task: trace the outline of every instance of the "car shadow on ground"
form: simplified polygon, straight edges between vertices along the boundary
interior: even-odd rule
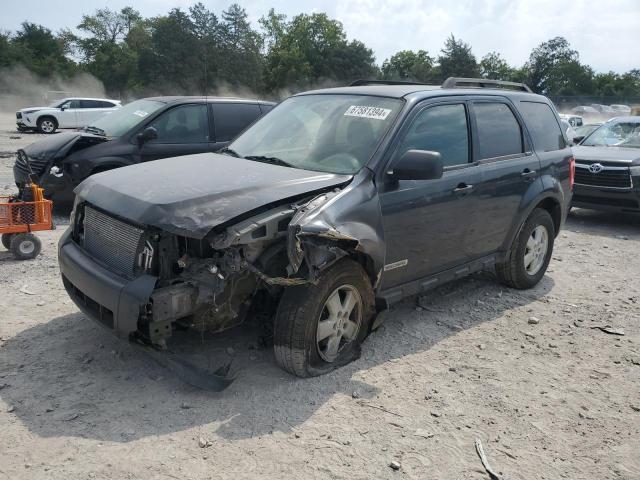
[[[0,344],[0,397],[14,409],[13,413],[32,433],[44,437],[73,436],[108,441],[123,442],[202,427],[227,439],[241,439],[280,431],[289,432],[303,423],[338,393],[350,401],[375,403],[378,387],[362,382],[360,373],[399,358],[427,350],[443,340],[485,322],[492,322],[509,309],[526,305],[546,295],[554,286],[553,280],[547,275],[536,288],[526,291],[511,290],[497,284],[492,273],[481,273],[434,290],[420,300],[422,307],[416,307],[417,298],[410,298],[382,313],[385,323],[365,341],[361,358],[351,364],[323,376],[309,379],[294,378],[276,365],[271,348],[258,348],[259,329],[252,327],[243,327],[215,336],[192,334],[186,343],[196,347],[189,358],[211,368],[233,359],[232,370],[238,378],[225,391],[216,393],[199,390],[186,384],[135,347],[118,339],[80,314],[65,315],[25,330]],[[412,364],[418,383],[428,383],[430,365]]]
[[[584,233],[611,238],[620,237],[636,238],[640,239],[640,215],[636,215],[628,213],[608,212],[594,210],[573,208],[570,213],[565,224],[565,229],[577,233]]]

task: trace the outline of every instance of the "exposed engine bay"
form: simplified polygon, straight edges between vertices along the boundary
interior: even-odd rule
[[[88,204],[78,205],[74,214],[73,239],[91,254],[106,263],[112,262],[109,266],[132,279],[146,274],[156,278],[155,287],[140,314],[135,334],[146,342],[162,348],[176,326],[191,328],[214,333],[223,331],[241,324],[252,311],[268,319],[274,312],[284,286],[314,282],[322,270],[352,251],[357,242],[331,228],[308,232],[302,226],[305,219],[319,207],[338,195],[341,190],[335,189],[291,204],[275,207],[225,228],[216,228],[201,240],[166,232],[153,228],[138,229],[113,219]],[[104,232],[93,232],[104,221],[122,223],[119,227],[109,226],[111,235],[120,241],[113,250],[96,244],[96,238],[105,239]],[[126,241],[133,233],[140,235],[136,242],[133,268],[128,272],[118,257],[126,248]],[[130,228],[128,233],[118,233],[117,228]]]

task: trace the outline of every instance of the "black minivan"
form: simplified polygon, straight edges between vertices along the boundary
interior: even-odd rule
[[[135,101],[108,115],[103,117],[81,130],[54,135],[34,143],[18,151],[14,169],[14,179],[20,190],[28,180],[31,169],[31,179],[44,188],[47,197],[63,201],[73,199],[73,189],[83,180],[93,174],[120,167],[163,158],[216,151],[222,148],[249,125],[276,105],[270,102],[232,98],[171,96],[146,98]]]

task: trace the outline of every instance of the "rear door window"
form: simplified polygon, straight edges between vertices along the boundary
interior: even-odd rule
[[[555,115],[550,107],[545,103],[524,101],[520,103],[520,110],[531,135],[536,152],[549,152],[564,149],[566,146],[565,140]]]
[[[510,108],[505,103],[491,102],[475,102],[473,106],[475,115],[478,141],[478,147],[479,159],[485,159],[520,154],[524,152],[521,127]]]
[[[103,106],[103,102],[95,100],[81,100],[80,102],[81,108],[102,108]]]
[[[168,143],[172,144],[183,143],[199,143],[208,142],[209,138],[209,131],[207,109],[206,105],[202,104],[197,105],[191,104],[189,105],[184,105],[173,108],[163,113],[149,125],[157,129],[158,134],[158,138],[150,142],[156,143]]]
[[[435,151],[440,153],[443,164],[446,167],[469,163],[469,139],[466,109],[464,104],[448,104],[430,107],[421,111],[413,121],[406,135],[403,139],[398,150],[399,156],[411,149]]]
[[[232,140],[234,138],[261,115],[260,107],[256,104],[232,103],[227,104],[221,103],[214,103],[212,106],[214,117],[214,123],[216,139],[217,142],[224,142]]]

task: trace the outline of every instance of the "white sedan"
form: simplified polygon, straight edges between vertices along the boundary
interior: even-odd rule
[[[54,132],[59,128],[81,128],[110,113],[121,107],[121,102],[117,100],[94,98],[66,98],[58,101],[47,107],[30,107],[19,110],[16,114],[17,129],[21,131],[32,130],[37,130],[42,133],[49,134]]]

